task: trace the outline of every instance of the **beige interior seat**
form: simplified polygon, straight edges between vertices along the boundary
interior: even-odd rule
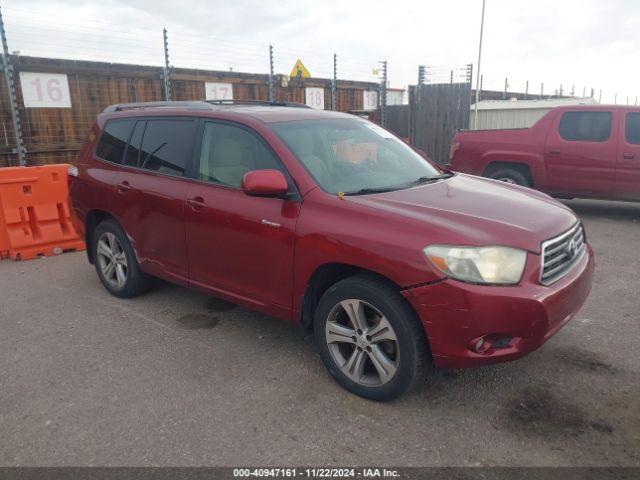
[[[324,185],[330,184],[330,174],[323,160],[318,157],[314,154],[314,150],[315,144],[313,135],[309,131],[301,130],[291,134],[289,138],[289,143],[300,160],[307,168],[318,182]]]
[[[254,169],[251,158],[244,153],[242,148],[238,141],[232,138],[225,138],[214,142],[213,148],[211,149],[208,160],[208,168],[203,168],[202,174],[210,180],[237,187],[241,187],[242,179],[244,174]]]

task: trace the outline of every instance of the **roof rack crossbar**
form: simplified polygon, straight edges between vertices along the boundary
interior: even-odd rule
[[[155,102],[147,102],[127,103],[110,105],[103,110],[103,113],[111,112],[115,112],[139,108],[161,108],[163,107],[188,108],[206,110],[210,110],[212,106],[210,103],[202,101],[157,101]]]
[[[254,105],[275,106],[279,106],[301,108],[312,108],[305,104],[294,102],[269,101],[265,100],[251,100],[222,99],[218,100],[209,100],[205,102],[214,105]]]

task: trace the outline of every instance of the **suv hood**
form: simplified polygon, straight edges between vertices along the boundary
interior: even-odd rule
[[[349,197],[350,201],[365,206],[428,225],[431,243],[444,243],[462,245],[507,245],[540,254],[541,242],[570,229],[578,220],[575,214],[567,207],[543,193],[530,189],[483,178],[461,174],[457,174],[448,179],[408,189],[382,193]]]

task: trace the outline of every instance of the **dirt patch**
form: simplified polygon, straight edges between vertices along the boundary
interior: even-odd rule
[[[218,317],[210,315],[202,314],[188,314],[181,317],[177,320],[178,325],[182,328],[191,330],[194,329],[209,329],[213,328],[217,325],[219,321]]]
[[[614,430],[613,426],[601,420],[592,418],[575,404],[561,399],[546,391],[539,389],[526,389],[520,395],[509,402],[507,416],[510,427],[523,433],[528,436],[559,437],[573,437],[591,431],[607,434],[611,434]]]
[[[227,301],[213,297],[212,297],[203,305],[207,310],[218,313],[225,312],[237,308],[237,305]]]
[[[555,352],[554,357],[561,362],[569,366],[585,371],[604,374],[617,374],[617,369],[613,366],[605,362],[592,352],[575,348],[567,348]]]

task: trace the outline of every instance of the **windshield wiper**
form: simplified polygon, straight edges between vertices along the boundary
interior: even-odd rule
[[[366,194],[381,193],[393,191],[402,188],[402,186],[389,186],[391,187],[373,188],[364,188],[356,191],[346,192],[342,192],[342,195],[348,196]]]
[[[452,177],[454,173],[444,173],[444,174],[432,176],[424,176],[419,178],[412,182],[410,183],[413,185],[425,184]]]
[[[433,176],[426,176],[418,178],[417,180],[402,184],[393,186],[374,188],[364,188],[356,191],[346,192],[341,192],[339,193],[346,196],[355,195],[381,193],[405,189],[417,185],[421,185],[452,177],[454,173],[445,173],[445,174]]]

